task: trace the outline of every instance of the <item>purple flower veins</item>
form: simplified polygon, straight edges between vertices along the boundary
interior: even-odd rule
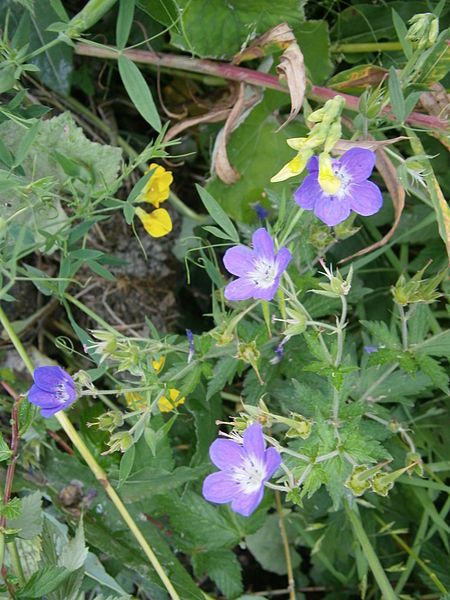
[[[370,150],[362,148],[352,148],[343,154],[341,158],[331,160],[331,166],[333,174],[339,181],[339,189],[333,194],[327,193],[321,186],[319,182],[319,160],[315,155],[307,163],[308,174],[294,195],[295,200],[299,206],[306,210],[312,210],[317,217],[329,226],[334,226],[347,219],[352,211],[363,216],[369,216],[378,212],[382,205],[383,200],[381,192],[377,185],[367,180],[371,175],[375,162],[375,153]]]
[[[203,495],[206,500],[220,504],[231,502],[231,510],[244,516],[248,516],[255,510],[262,500],[264,493],[264,484],[270,479],[281,464],[281,456],[274,447],[266,448],[261,425],[253,422],[245,431],[243,437],[243,445],[233,440],[218,439],[213,442],[209,451],[211,460],[221,470],[208,476],[203,483]]]
[[[57,412],[66,408],[76,400],[77,394],[73,379],[60,366],[44,366],[36,368],[33,375],[34,380],[34,384],[28,392],[28,398],[29,402],[41,408],[41,413],[44,418],[49,418]]]
[[[268,300],[272,300],[279,285],[280,277],[287,267],[292,257],[288,249],[284,246],[275,254],[273,240],[265,228],[259,228],[252,236],[253,249],[243,246],[236,246],[227,250],[223,259],[226,269],[232,274],[239,277],[225,287],[225,299],[232,301],[246,300],[250,298]]]

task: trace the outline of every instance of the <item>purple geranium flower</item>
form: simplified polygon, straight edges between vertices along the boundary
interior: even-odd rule
[[[28,392],[28,401],[41,408],[41,413],[44,418],[49,418],[59,411],[66,408],[76,400],[77,394],[73,379],[60,366],[45,366],[35,369],[33,376],[34,380],[34,384]]]
[[[362,148],[352,148],[343,154],[341,158],[331,160],[333,174],[340,180],[340,188],[333,194],[326,193],[318,181],[319,173],[319,162],[316,156],[312,157],[307,164],[308,174],[294,195],[295,200],[299,206],[306,210],[313,210],[315,215],[327,225],[332,226],[336,225],[347,219],[352,211],[364,216],[371,216],[380,210],[383,201],[381,192],[377,185],[367,179],[371,175],[375,162],[375,153],[370,150]]]
[[[208,501],[220,504],[231,502],[231,510],[244,516],[248,516],[255,510],[262,500],[264,492],[264,483],[270,479],[281,464],[281,457],[277,450],[271,447],[266,449],[261,424],[255,423],[248,427],[244,433],[242,446],[237,442],[232,440],[218,439],[214,441],[209,450],[211,460],[221,470],[208,476],[203,483],[203,495]]]
[[[273,240],[265,228],[260,228],[254,232],[252,239],[253,249],[243,246],[236,246],[227,250],[223,259],[226,269],[232,274],[239,277],[227,285],[225,289],[225,298],[232,301],[246,300],[250,298],[268,300],[272,300],[279,285],[280,277],[285,270],[292,257],[288,249],[284,246],[275,254]]]

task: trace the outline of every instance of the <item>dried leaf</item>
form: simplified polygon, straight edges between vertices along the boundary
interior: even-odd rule
[[[280,129],[292,121],[302,108],[306,84],[305,68],[303,55],[292,31],[287,23],[281,23],[253,41],[250,45],[235,56],[233,60],[233,64],[238,64],[243,61],[263,57],[271,47],[275,46],[284,50],[279,64],[276,68],[280,80],[286,80],[290,95],[291,101],[291,110],[288,118]]]
[[[361,140],[353,141],[341,139],[335,145],[332,150],[333,153],[341,154],[352,148],[358,147],[360,148],[364,148],[375,151],[379,148],[384,146],[393,144],[403,140],[410,139],[406,136],[400,136],[395,138],[383,140]]]
[[[240,174],[231,164],[228,158],[227,149],[227,143],[232,132],[242,120],[244,112],[254,105],[260,100],[261,96],[259,92],[255,93],[249,98],[245,99],[245,84],[240,82],[238,95],[237,99],[227,118],[224,126],[217,138],[215,147],[212,158],[213,169],[221,180],[227,184],[232,184],[240,178]]]
[[[399,183],[395,167],[384,150],[380,146],[377,150],[377,169],[384,181],[386,187],[391,197],[394,206],[395,216],[393,225],[386,235],[382,239],[371,245],[341,260],[340,263],[346,262],[354,258],[368,253],[386,244],[392,237],[399,223],[400,219],[405,203],[405,190]]]

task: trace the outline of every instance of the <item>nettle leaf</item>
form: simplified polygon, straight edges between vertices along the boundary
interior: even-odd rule
[[[232,599],[242,595],[243,589],[241,567],[236,555],[230,550],[217,550],[212,552],[195,554],[192,559],[195,575],[200,578],[206,574],[211,578],[226,598]]]
[[[249,550],[264,570],[284,576],[287,572],[286,560],[284,551],[283,542],[280,531],[279,519],[278,514],[274,513],[267,516],[263,526],[253,534],[246,536],[246,543]],[[295,569],[299,563],[300,557],[294,547],[294,543],[296,535],[295,530],[287,517],[285,520],[286,531],[290,545],[289,547],[293,568]]]
[[[25,497],[21,498],[21,511],[18,517],[7,520],[7,527],[19,530],[18,536],[23,539],[31,540],[42,533],[42,513],[42,500],[41,493],[37,491]]]

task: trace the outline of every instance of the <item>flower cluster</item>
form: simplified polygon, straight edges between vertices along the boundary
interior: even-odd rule
[[[173,177],[171,172],[152,162],[147,173],[152,172],[150,177],[137,200],[141,202],[147,202],[156,208],[150,214],[138,206],[135,211],[136,216],[140,219],[147,233],[155,238],[167,235],[172,229],[172,223],[170,215],[166,209],[160,208],[160,204],[168,199],[170,191],[170,186],[173,180]]]
[[[217,439],[211,446],[209,452],[211,460],[220,470],[208,476],[203,483],[203,495],[208,501],[220,504],[231,503],[231,509],[235,512],[248,517],[258,506],[261,502],[264,494],[264,485],[274,474],[281,465],[281,456],[275,448],[266,448],[261,425],[253,422],[245,431],[243,435],[242,445],[234,440]]]

